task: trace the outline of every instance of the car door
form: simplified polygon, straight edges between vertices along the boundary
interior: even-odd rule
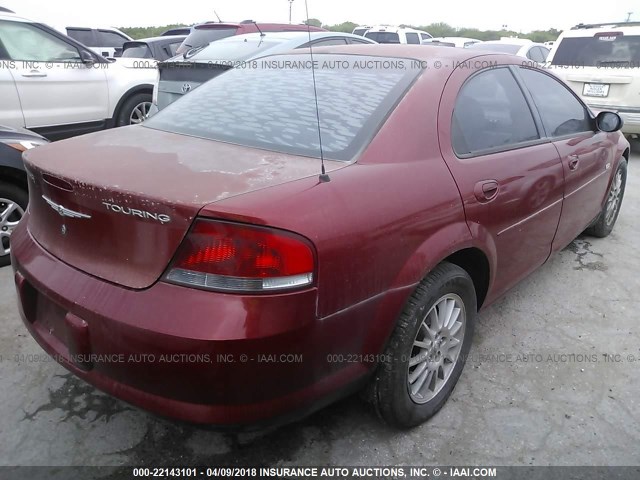
[[[595,122],[587,108],[569,88],[555,78],[543,71],[521,67],[517,69],[531,95],[541,118],[547,136],[551,139],[561,158],[565,180],[564,203],[560,224],[554,242],[554,250],[563,248],[579,235],[599,213],[604,202],[612,167],[615,163],[614,154],[618,136],[595,130]]]
[[[562,167],[557,150],[544,136],[539,119],[532,110],[511,66],[487,69],[474,73],[468,66],[454,70],[444,90],[438,123],[441,152],[458,186],[463,201],[467,222],[472,234],[495,258],[493,286],[489,301],[500,295],[515,283],[547,260],[562,211],[563,178]]]
[[[85,65],[80,59],[80,52],[75,45],[34,24],[23,22],[0,20],[0,40],[15,67],[12,71],[22,108],[26,128],[33,128],[99,121],[104,121],[108,114],[108,93],[105,69],[95,67],[103,65]]]
[[[3,51],[2,45],[0,45],[0,97],[1,101],[0,114],[0,125],[15,127],[24,127],[25,125],[17,90],[12,72],[15,67],[15,62],[8,59]]]

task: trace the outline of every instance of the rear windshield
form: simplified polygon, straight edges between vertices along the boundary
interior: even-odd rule
[[[512,44],[492,43],[494,44],[479,42],[481,43],[476,43],[466,46],[466,48],[480,49],[500,53],[517,54],[523,45]]]
[[[382,44],[400,44],[400,39],[398,34],[393,32],[366,32],[365,37],[375,41]]]
[[[264,52],[282,43],[282,41],[274,40],[260,40],[262,39],[236,41],[235,38],[241,38],[242,36],[231,39],[213,43],[195,54],[189,57],[189,61],[206,61],[214,63],[223,63],[246,60]]]
[[[591,37],[582,37],[564,38],[556,48],[556,52],[551,63],[554,65],[608,67],[625,67],[636,68],[640,67],[640,36],[629,36],[613,33],[604,33]]]
[[[192,48],[202,46],[215,41],[235,35],[237,27],[219,28],[195,27],[183,42],[182,45],[178,48],[177,53],[183,53]]]
[[[296,155],[320,157],[320,147],[317,116],[310,56],[306,54],[267,57],[248,66],[231,70],[184,96],[145,122],[145,127],[181,134]],[[368,143],[420,71],[413,68],[407,60],[379,57],[340,55],[314,55],[323,154],[329,159],[348,161],[354,158]]]
[[[128,58],[152,58],[151,51],[146,43],[137,43],[129,45],[125,43],[124,50],[121,57]]]

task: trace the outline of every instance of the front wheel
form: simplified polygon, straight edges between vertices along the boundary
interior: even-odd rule
[[[419,285],[408,301],[389,342],[386,353],[369,390],[372,401],[379,415],[388,423],[396,427],[405,428],[416,426],[424,422],[440,410],[452,392],[462,371],[471,345],[477,306],[474,285],[468,273],[458,266],[445,262],[434,269]]]
[[[24,190],[12,184],[0,182],[0,268],[10,264],[10,241],[11,235],[24,215],[28,202],[28,193]]]
[[[626,160],[622,159],[619,164],[611,184],[604,207],[596,220],[590,227],[586,229],[585,233],[589,235],[601,238],[607,237],[612,231],[614,227],[618,217],[625,190],[627,174],[627,164]]]
[[[134,95],[125,101],[121,109],[117,119],[117,127],[143,123],[148,118],[152,104],[152,95],[147,93],[139,93]]]

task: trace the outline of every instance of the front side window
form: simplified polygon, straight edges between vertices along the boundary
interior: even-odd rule
[[[591,118],[586,109],[567,88],[557,80],[546,74],[532,69],[520,68],[520,72],[524,82],[531,94],[541,117],[545,130],[549,136],[556,137],[588,131],[592,130]]]
[[[462,88],[456,101],[452,123],[452,140],[454,151],[459,155],[467,155],[485,151],[500,149],[535,140],[540,138],[532,114],[521,90],[512,74],[508,68],[499,68],[485,71],[470,78]]]
[[[79,52],[75,47],[34,25],[22,22],[4,21],[0,21],[0,42],[5,48],[10,59],[20,61],[68,62],[69,61],[80,61]]]
[[[419,37],[417,33],[406,33],[406,36],[407,44],[419,44],[421,43]]]
[[[233,69],[206,83],[166,108],[144,123],[145,127],[181,134],[284,153],[314,157],[320,157],[317,111],[310,56],[306,54],[267,57],[258,62],[255,68],[241,68]],[[371,141],[391,109],[396,105],[421,70],[407,68],[403,62],[393,58],[319,54],[312,57],[320,67],[315,70],[320,129],[324,156],[328,159],[350,161]],[[342,65],[339,69],[331,66],[338,62]]]

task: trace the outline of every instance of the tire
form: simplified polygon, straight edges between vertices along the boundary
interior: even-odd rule
[[[422,424],[440,410],[452,392],[462,371],[471,346],[477,307],[476,294],[472,280],[464,269],[444,261],[432,271],[419,285],[408,301],[392,334],[383,359],[367,391],[378,415],[387,423],[398,428],[409,428]],[[457,319],[453,318],[458,332],[446,332],[446,328],[439,331],[449,336],[442,344],[426,339],[439,337],[429,335],[422,325],[432,327],[434,323],[434,312],[446,318],[447,308],[453,303],[453,313],[456,308],[460,309]],[[460,343],[449,351],[452,358],[446,360],[444,353],[450,337],[455,337]],[[420,358],[427,360],[411,367],[409,360]],[[425,350],[415,346],[413,342],[422,340]],[[425,380],[420,389],[418,384],[424,375]],[[434,380],[435,373],[431,373],[437,371],[438,378]],[[440,388],[436,380],[441,380]]]
[[[0,268],[10,264],[10,236],[13,230],[26,211],[28,200],[28,192],[10,183],[0,182]]]
[[[148,93],[139,93],[133,95],[125,101],[120,109],[117,119],[116,124],[117,127],[141,123],[147,118],[152,101],[152,95]],[[134,121],[137,116],[140,121]]]
[[[607,194],[607,198],[604,206],[594,223],[585,230],[585,234],[601,238],[607,237],[612,231],[617,220],[624,195],[626,185],[627,173],[627,163],[625,159],[621,159]]]

